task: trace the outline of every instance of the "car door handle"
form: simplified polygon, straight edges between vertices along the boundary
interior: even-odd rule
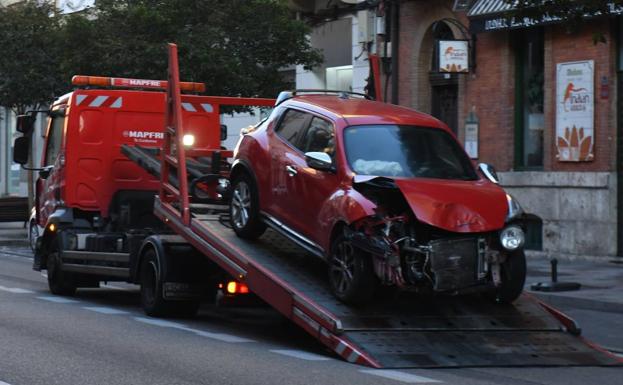
[[[287,173],[291,176],[293,177],[293,176],[297,175],[297,171],[295,167],[288,165],[285,168]]]

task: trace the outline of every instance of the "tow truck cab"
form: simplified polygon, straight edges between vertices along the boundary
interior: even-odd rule
[[[125,253],[131,248],[128,232],[145,234],[164,226],[153,214],[153,199],[159,188],[159,180],[121,154],[121,146],[125,144],[149,149],[154,152],[159,152],[163,142],[165,121],[165,92],[157,89],[166,88],[166,82],[128,79],[76,76],[72,79],[73,85],[107,87],[94,89],[77,89],[57,99],[50,107],[36,188],[35,199],[37,223],[45,230],[38,240],[34,267],[37,271],[47,267],[47,255],[58,246],[56,234],[64,229],[63,248],[78,250]],[[184,141],[194,149],[218,149],[222,138],[218,105],[185,102],[182,116],[187,128]],[[203,85],[199,83],[183,83],[187,90],[200,91]],[[18,117],[18,125],[24,126],[30,118],[26,115]]]

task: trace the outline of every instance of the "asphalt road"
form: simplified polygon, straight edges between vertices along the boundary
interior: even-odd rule
[[[74,298],[56,297],[48,293],[45,277],[31,270],[31,260],[22,256],[0,252],[0,385],[103,384],[220,384],[267,384],[390,384],[413,383],[533,385],[537,384],[592,385],[623,384],[623,368],[498,368],[411,370],[373,370],[343,362],[301,331],[290,325],[270,309],[222,309],[203,307],[198,318],[191,320],[163,320],[146,317],[139,308],[138,289],[134,286],[115,283],[99,289],[80,290]],[[620,343],[621,315],[566,309],[572,315],[579,317],[586,334],[616,345]]]

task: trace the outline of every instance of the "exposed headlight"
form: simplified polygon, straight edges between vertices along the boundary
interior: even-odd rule
[[[512,219],[522,214],[523,210],[519,203],[512,195],[508,194],[506,194],[507,201],[508,205],[508,210],[506,220],[507,222]]]
[[[518,249],[524,245],[525,241],[525,235],[523,230],[518,226],[509,226],[500,231],[500,242],[504,249],[509,251],[513,251]]]
[[[188,146],[189,147],[194,145],[195,141],[195,139],[194,135],[190,134],[185,134],[183,137],[183,142],[184,146]]]

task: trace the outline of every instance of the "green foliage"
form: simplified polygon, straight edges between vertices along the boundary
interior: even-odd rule
[[[507,3],[513,6],[513,10],[508,12],[508,16],[519,18],[527,17],[536,20],[540,20],[545,15],[558,20],[570,31],[575,31],[581,27],[586,21],[588,16],[593,17],[601,15],[607,15],[623,11],[623,0],[503,0]],[[597,33],[592,40],[596,43],[605,41],[603,35]]]
[[[60,62],[58,52],[59,45],[57,41],[59,27],[57,19],[48,17],[53,13],[53,8],[47,4],[39,4],[34,1],[28,1],[8,7],[0,7],[0,44],[2,51],[0,58],[0,105],[9,107],[22,114],[28,106],[36,106],[49,103],[61,87],[63,81],[58,70]]]
[[[66,19],[64,40],[69,42],[64,58],[63,67],[68,76],[76,72],[109,76],[161,79],[166,77],[166,42],[178,43],[181,79],[187,81],[201,81],[207,83],[207,93],[215,95],[257,95],[274,97],[285,84],[279,71],[290,64],[317,65],[321,59],[319,53],[312,49],[306,39],[307,26],[295,20],[283,1],[271,0],[171,0],[167,1],[147,0],[98,0],[96,9],[88,19],[85,15],[73,15]]]
[[[212,95],[275,96],[285,85],[281,70],[295,63],[309,67],[321,63],[321,54],[311,48],[307,39],[308,27],[295,19],[283,0],[98,0],[95,8],[82,13],[52,17],[54,11],[46,2],[30,1],[7,7],[0,6],[0,43],[4,51],[0,58],[0,105],[10,106],[21,111],[28,106],[49,103],[53,98],[71,90],[70,77],[75,74],[155,79],[166,79],[167,58],[166,43],[178,43],[181,79],[185,81],[199,81],[207,83],[207,93]]]

